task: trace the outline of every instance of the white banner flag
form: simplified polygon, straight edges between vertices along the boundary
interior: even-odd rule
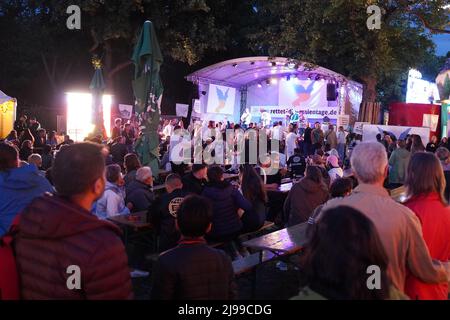
[[[131,105],[119,104],[118,108],[119,110],[120,117],[124,119],[131,119],[132,114],[133,110],[133,106]]]
[[[176,115],[179,117],[185,117],[185,119],[188,115],[189,105],[185,104],[176,104]]]
[[[393,135],[398,139],[405,140],[407,135],[415,134],[421,136],[422,141],[426,144],[429,140],[430,132],[430,128],[418,127],[396,126],[374,125],[363,125],[363,141],[377,141],[376,136],[378,134],[384,135],[383,134],[384,131],[389,133],[389,135]]]

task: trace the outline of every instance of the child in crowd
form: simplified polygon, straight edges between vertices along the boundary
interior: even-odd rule
[[[195,195],[190,195],[184,199],[177,212],[176,224],[182,236],[178,246],[160,255],[155,271],[151,299],[160,300],[227,300],[236,298],[236,293],[233,268],[230,260],[224,252],[210,247],[206,243],[204,236],[211,230],[212,214],[211,204],[206,198]]]

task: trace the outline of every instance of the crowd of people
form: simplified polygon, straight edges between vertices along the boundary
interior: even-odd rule
[[[178,119],[162,121],[159,128],[160,167],[166,177],[152,172],[134,147],[141,134],[133,121],[116,120],[109,140],[101,136],[90,137],[84,143],[74,143],[66,134],[63,141],[58,141],[56,133],[47,131],[32,117],[21,116],[10,135],[0,143],[0,236],[5,235],[12,226],[17,225],[14,245],[21,286],[21,297],[25,299],[128,299],[133,297],[128,259],[119,229],[107,218],[145,211],[157,232],[159,259],[153,271],[152,299],[233,299],[239,296],[231,262],[250,254],[239,241],[239,235],[259,230],[267,220],[274,221],[279,228],[309,223],[308,242],[301,256],[301,289],[295,299],[323,298],[330,299],[447,299],[450,268],[450,216],[447,180],[450,175],[450,152],[445,137],[439,145],[435,136],[425,147],[419,135],[411,135],[402,140],[386,132],[377,136],[378,142],[360,142],[362,137],[330,124],[316,123],[302,127],[297,123],[276,122],[271,126],[233,124],[229,122],[195,122],[188,125]],[[187,131],[191,138],[202,137],[201,151],[211,151],[216,158],[220,152],[232,154],[231,161],[217,164],[175,162],[172,157],[180,140],[179,129]],[[61,277],[60,265],[79,265],[83,272],[83,290],[69,291]],[[368,266],[378,266],[381,286],[375,291],[367,287]],[[404,186],[408,198],[404,204],[393,201],[387,190]],[[270,138],[265,146],[258,142],[253,150],[251,140],[262,133]],[[294,184],[287,194],[279,191],[284,178]],[[265,158],[255,163],[251,161],[253,153],[259,154],[260,149],[266,149]],[[212,248],[207,244],[224,242],[223,250]],[[225,173],[237,173],[237,182],[227,179]],[[164,192],[156,192],[155,185],[164,183]],[[225,133],[232,130],[231,138]]]

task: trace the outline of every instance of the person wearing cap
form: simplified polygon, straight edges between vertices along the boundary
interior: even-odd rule
[[[201,195],[202,192],[207,181],[206,176],[207,178],[207,168],[206,164],[193,164],[192,171],[184,176],[182,180],[183,186],[183,190],[188,193],[192,193],[194,194]]]
[[[332,184],[336,179],[344,177],[343,176],[343,171],[341,167],[339,166],[338,159],[335,155],[331,155],[327,158],[327,162],[328,174],[330,177],[330,184]]]

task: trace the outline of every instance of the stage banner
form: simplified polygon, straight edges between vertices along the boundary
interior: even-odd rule
[[[121,118],[126,119],[131,119],[132,114],[133,110],[133,106],[131,105],[119,104],[118,107],[119,113]]]
[[[213,84],[210,83],[208,92],[207,113],[225,114],[229,114],[230,115],[234,113],[236,89],[231,87],[222,86]]]
[[[376,136],[378,134],[383,134],[384,131],[388,132],[390,136],[395,136],[397,139],[401,139],[405,140],[407,135],[415,134],[420,136],[424,144],[428,143],[430,136],[430,128],[419,127],[397,126],[373,125],[363,125],[363,141],[377,141]]]
[[[329,106],[327,99],[326,81],[318,81],[291,79],[293,80],[282,79],[279,83],[279,106],[291,108],[299,112],[303,112],[306,119],[323,119],[325,116],[331,119],[337,120],[338,114],[338,108],[334,102],[333,106]]]

